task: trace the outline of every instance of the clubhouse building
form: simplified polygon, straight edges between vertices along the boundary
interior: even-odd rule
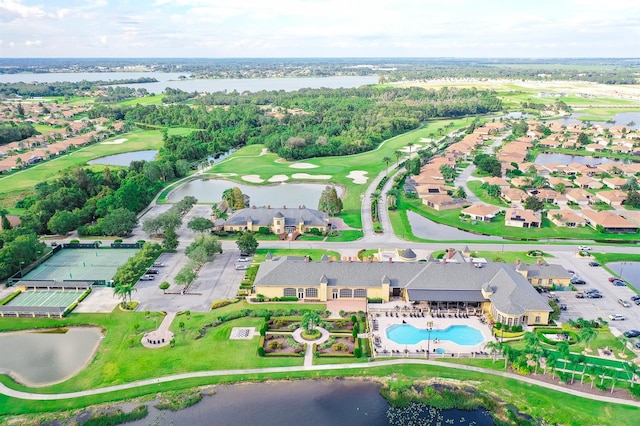
[[[288,207],[276,208],[264,207],[258,208],[254,207],[241,209],[234,212],[225,220],[219,219],[215,221],[215,228],[226,231],[244,231],[259,232],[261,228],[267,228],[273,233],[277,235],[288,234],[303,234],[308,232],[315,228],[321,233],[327,233],[330,229],[329,216],[319,210],[309,209],[303,206],[296,208],[286,208]]]
[[[548,324],[552,310],[546,298],[540,295],[515,264],[498,263],[467,257],[457,254],[441,260],[430,258],[425,262],[335,262],[325,257],[320,261],[312,261],[307,258],[281,257],[262,263],[255,280],[255,292],[268,298],[288,296],[298,298],[305,301],[358,300],[376,299],[388,302],[394,299],[408,302],[431,311],[461,312],[475,314],[491,314],[495,320],[511,326],[520,325]],[[527,274],[536,266],[544,269],[547,265],[530,265]]]

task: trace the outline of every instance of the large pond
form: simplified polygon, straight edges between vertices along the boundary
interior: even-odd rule
[[[194,196],[198,201],[207,203],[218,202],[222,199],[222,194],[226,189],[237,187],[245,194],[250,197],[250,205],[259,207],[270,206],[275,208],[284,206],[295,208],[302,205],[313,209],[317,208],[321,193],[326,188],[327,184],[305,183],[285,183],[270,185],[252,186],[225,180],[214,179],[206,180],[199,179],[185,183],[174,190],[167,196],[167,201],[176,202],[187,196]],[[342,193],[342,187],[336,187],[339,197]]]
[[[141,151],[137,151],[119,154],[116,154],[102,157],[86,162],[89,164],[95,164],[117,166],[123,166],[128,167],[132,161],[153,161],[155,158],[158,152],[157,150],[145,150]]]
[[[588,165],[594,165],[610,163],[619,164],[623,164],[623,161],[614,159],[599,157],[585,156],[554,153],[540,153],[535,160],[535,164],[540,165],[558,163],[567,165],[572,163],[576,163]]]
[[[59,73],[37,74],[0,74],[0,82],[6,83],[19,82],[50,82],[63,81],[76,82],[84,80],[93,81],[101,80],[106,81],[147,77],[158,79],[157,83],[127,84],[123,86],[138,88],[143,88],[152,93],[161,93],[168,87],[189,92],[196,91],[200,92],[235,91],[241,92],[248,91],[255,92],[265,90],[279,90],[292,91],[304,88],[352,88],[370,84],[375,84],[379,81],[377,76],[345,76],[323,77],[293,78],[221,79],[202,79],[188,80],[178,79],[185,74],[175,73],[141,72],[110,72],[106,73]]]
[[[8,333],[0,333],[0,370],[10,373],[17,381],[30,386],[42,386],[60,382],[80,372],[91,359],[98,347],[102,336],[100,329],[96,328],[70,328],[65,332],[61,330],[12,332]]]
[[[613,262],[605,264],[607,267],[620,276],[636,288],[640,288],[640,262]]]
[[[636,123],[632,126],[628,126],[630,129],[640,129],[640,112],[622,112],[611,117],[609,121],[604,122],[594,121],[591,123],[601,125],[608,128],[614,126],[626,126],[631,122]],[[566,125],[578,123],[582,123],[583,122],[577,118],[588,114],[582,112],[574,112],[571,116],[558,120]]]
[[[224,426],[247,425],[275,426],[300,424],[318,426],[350,425],[355,426],[412,425],[440,425],[453,424],[463,426],[485,426],[494,424],[491,416],[484,410],[465,411],[459,410],[440,410],[418,405],[411,406],[407,409],[392,409],[379,392],[379,384],[348,380],[306,380],[302,381],[243,384],[215,387],[215,395],[205,397],[198,404],[177,412],[161,411],[150,406],[147,418],[130,424],[136,426],[186,424],[193,426],[208,425]]]
[[[420,238],[432,240],[502,240],[502,237],[480,235],[468,232],[449,226],[434,222],[412,211],[407,211],[407,217],[411,226],[412,231],[415,236]]]

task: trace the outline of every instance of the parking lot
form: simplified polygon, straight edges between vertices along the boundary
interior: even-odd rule
[[[637,294],[625,286],[616,286],[609,282],[608,278],[613,276],[603,268],[589,266],[590,258],[575,257],[574,253],[566,252],[550,252],[556,257],[550,261],[563,265],[566,269],[575,271],[576,275],[586,281],[586,285],[575,285],[578,291],[584,291],[588,289],[598,289],[603,296],[601,299],[587,298],[580,299],[575,297],[576,292],[555,292],[561,303],[566,304],[567,310],[562,312],[560,320],[564,322],[570,319],[574,320],[580,317],[587,319],[603,318],[609,322],[609,326],[622,332],[632,329],[640,329],[640,307],[631,301],[631,296]],[[623,321],[610,321],[607,316],[611,314],[622,314],[627,318]],[[630,307],[623,307],[617,300],[622,299],[630,303]]]

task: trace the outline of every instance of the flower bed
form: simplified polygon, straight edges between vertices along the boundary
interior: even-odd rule
[[[300,326],[300,320],[289,319],[279,318],[273,318],[268,322],[270,331],[293,331]]]
[[[323,357],[354,357],[354,350],[358,345],[358,339],[354,340],[352,337],[332,335],[327,342],[316,346],[316,355]]]
[[[290,335],[268,335],[260,339],[264,352],[264,356],[300,356],[304,355],[304,345],[301,344],[294,341]]]

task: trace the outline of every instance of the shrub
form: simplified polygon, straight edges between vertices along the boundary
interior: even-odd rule
[[[358,347],[356,348],[355,348],[353,353],[356,358],[360,358],[362,355],[362,349]]]
[[[70,244],[78,244],[81,242],[77,239],[71,239],[70,242]]]
[[[333,344],[331,347],[333,351],[340,352],[344,352],[348,351],[348,347],[345,343],[341,342],[340,342]]]
[[[502,323],[500,322],[496,322],[494,325],[494,326],[496,330],[500,330],[502,327]]]
[[[283,344],[277,341],[273,340],[268,345],[268,347],[272,350],[281,349],[283,348]]]
[[[211,306],[211,309],[215,309],[223,307],[237,302],[237,300],[235,299],[233,300],[222,300],[213,302]]]
[[[379,303],[383,303],[383,298],[367,298],[368,303],[374,303],[378,304]]]
[[[138,420],[143,419],[148,415],[148,407],[145,405],[134,408],[130,413],[124,413],[119,409],[113,412],[102,414],[92,418],[83,423],[83,425],[94,426],[108,426],[117,425]]]
[[[265,351],[263,347],[259,347],[258,350],[258,354],[260,357],[264,357],[265,355]]]
[[[357,322],[357,318],[355,314],[354,313],[351,317],[351,322],[354,324],[358,323]]]

